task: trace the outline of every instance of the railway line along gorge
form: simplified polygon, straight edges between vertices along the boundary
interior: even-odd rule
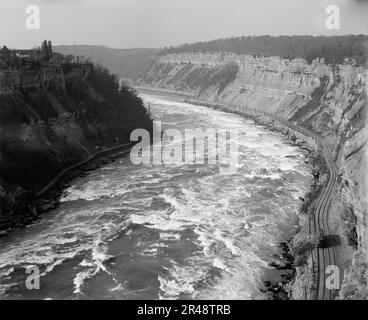
[[[239,55],[234,53],[197,51],[196,44],[193,49],[189,46],[176,48],[160,54],[146,73],[136,81],[137,88],[150,92],[170,92],[184,95],[188,101],[194,101],[218,109],[251,117],[271,128],[277,128],[290,136],[294,131],[298,141],[309,146],[318,156],[314,168],[319,175],[308,196],[308,202],[300,216],[301,223],[299,232],[290,243],[295,258],[296,278],[292,285],[292,296],[297,299],[310,298],[326,299],[343,298],[366,298],[364,280],[366,276],[366,238],[367,178],[364,173],[367,169],[367,147],[368,133],[366,125],[367,99],[367,67],[353,65],[347,60],[340,64],[331,65],[318,58],[309,63],[303,59],[284,59],[274,56]],[[318,239],[320,233],[324,233],[325,241],[323,247],[319,246]],[[326,284],[331,281],[331,288],[326,290]]]
[[[0,154],[0,300],[119,300],[118,306],[127,319],[176,319],[194,316],[235,319],[235,313],[255,305],[258,311],[285,314],[294,301],[333,300],[336,306],[343,300],[368,300],[368,41],[367,28],[368,2],[361,0],[336,0],[334,5],[318,0],[251,0],[101,1],[18,1],[2,0],[0,6]],[[267,307],[235,300],[266,300]]]

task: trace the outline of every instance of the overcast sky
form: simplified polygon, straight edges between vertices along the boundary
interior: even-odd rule
[[[275,35],[308,34],[316,35],[351,34],[368,34],[368,1],[363,0],[205,0],[0,0],[0,45],[5,44],[13,48],[29,48],[40,44],[43,39],[51,39],[54,44],[97,44],[120,48],[137,47],[160,47],[233,36],[270,34]],[[26,6],[31,4],[39,5],[41,13],[41,30],[27,30],[25,26]],[[325,28],[326,6],[332,4],[338,5],[341,11],[341,29],[332,31]]]

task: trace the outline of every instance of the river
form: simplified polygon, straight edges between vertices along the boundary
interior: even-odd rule
[[[303,150],[284,142],[281,134],[269,131],[240,116],[185,103],[168,96],[142,94],[142,98],[151,105],[152,118],[162,121],[163,128],[192,129],[200,128],[237,129],[239,133],[239,163],[236,171],[230,171],[218,164],[158,165],[133,165],[128,157],[118,159],[72,181],[62,194],[60,207],[44,215],[42,219],[23,229],[17,230],[0,240],[0,298],[5,299],[263,299],[268,296],[261,289],[264,275],[273,270],[269,265],[281,253],[278,244],[292,236],[297,231],[299,197],[305,195],[312,178]],[[26,288],[27,270],[31,266],[38,266],[41,275],[39,289],[30,290]]]

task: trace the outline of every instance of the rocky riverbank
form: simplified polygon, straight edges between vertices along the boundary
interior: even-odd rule
[[[322,155],[317,143],[312,139],[289,127],[283,121],[266,114],[250,111],[240,111],[231,106],[211,104],[199,101],[196,103],[228,112],[232,112],[253,120],[256,124],[264,126],[267,130],[276,131],[284,135],[286,142],[297,146],[306,152],[306,160],[311,166],[311,170],[314,176],[314,180],[307,194],[301,199],[302,203],[299,210],[299,231],[295,234],[293,238],[283,241],[279,245],[282,252],[281,256],[275,258],[275,262],[270,264],[277,272],[267,272],[264,279],[265,287],[265,291],[269,293],[271,299],[279,300],[296,299],[309,299],[314,298],[315,292],[315,282],[312,271],[311,252],[317,245],[317,239],[310,232],[310,222],[313,217],[315,203],[322,189],[327,177],[328,172]],[[306,274],[310,279],[306,281]]]
[[[210,103],[194,99],[189,99],[186,94],[182,95],[180,91],[153,89],[155,88],[139,88],[141,92],[153,93],[166,95],[171,94],[181,97],[186,102],[203,106],[222,111],[238,114],[248,119],[253,120],[256,124],[264,127],[268,130],[277,132],[283,134],[285,138],[285,143],[289,143],[298,147],[305,152],[306,162],[310,165],[314,180],[310,187],[309,191],[300,199],[302,203],[299,210],[299,231],[290,239],[286,239],[279,244],[281,252],[269,266],[274,269],[267,271],[263,278],[264,288],[260,288],[272,299],[278,300],[297,299],[310,299],[315,295],[313,277],[309,260],[311,259],[310,253],[312,249],[316,247],[317,242],[314,236],[310,234],[310,229],[309,225],[311,220],[315,203],[327,178],[327,169],[321,152],[315,140],[286,125],[285,122],[265,113],[241,109],[231,105]],[[307,273],[310,274],[311,281],[304,282]]]
[[[14,198],[16,206],[10,204],[9,215],[9,223],[1,226],[0,234],[0,238],[5,236],[13,230],[17,228],[22,228],[41,218],[43,214],[56,208],[59,204],[60,197],[64,189],[68,186],[70,181],[100,167],[102,165],[115,161],[115,159],[125,156],[130,153],[131,143],[113,147],[112,148],[101,150],[88,158],[70,167],[65,169],[58,175],[47,185],[42,190],[36,194],[22,190],[19,190],[19,195]],[[6,199],[10,201],[9,195],[2,198],[2,202]]]
[[[334,249],[341,282],[340,299],[366,299],[368,295],[366,282],[368,257],[367,215],[368,209],[367,191],[368,181],[366,173],[368,167],[367,94],[368,72],[365,66],[357,66],[350,60],[338,65],[326,64],[322,58],[310,62],[300,59],[289,60],[278,57],[264,57],[222,52],[177,52],[159,56],[149,70],[135,82],[137,86],[173,92],[181,92],[191,99],[224,107],[224,111],[236,112],[240,113],[251,110],[261,118],[272,115],[282,122],[288,122],[295,128],[303,128],[318,135],[331,152],[337,169],[337,180],[328,216],[330,233],[338,240]],[[312,262],[307,258],[297,278],[293,298],[298,299],[305,299],[305,286],[312,287],[313,280],[312,269]],[[313,138],[305,137],[307,144],[314,145]],[[320,180],[327,179],[327,175],[322,175]],[[302,237],[299,242],[302,244],[306,237]],[[300,234],[309,234],[302,229]]]
[[[130,142],[130,133],[137,128],[145,128],[152,131],[152,123],[142,102],[128,86],[119,88],[118,80],[101,67],[90,68],[88,74],[77,72],[80,68],[68,65],[63,68],[58,68],[58,73],[63,72],[61,79],[62,85],[51,82],[42,87],[28,83],[26,87],[8,87],[6,92],[0,92],[0,148],[1,157],[0,186],[0,236],[4,236],[12,229],[25,226],[39,217],[42,213],[51,209],[57,205],[53,198],[40,199],[40,191],[59,174],[75,167],[81,168],[86,160],[98,158],[97,154],[105,154],[106,149]],[[70,172],[66,172],[65,178],[69,178]]]

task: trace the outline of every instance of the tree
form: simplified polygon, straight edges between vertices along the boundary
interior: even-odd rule
[[[3,56],[8,57],[11,55],[11,51],[9,50],[7,46],[4,45],[0,51],[0,52]]]
[[[51,41],[48,41],[47,46],[48,48],[49,60],[52,60],[53,56],[53,52],[52,45]]]
[[[52,45],[51,41],[44,40],[41,45],[41,56],[43,61],[50,62],[48,61],[52,60]]]
[[[48,51],[48,45],[46,40],[44,40],[41,45],[41,56],[43,61],[47,61],[49,60]]]

